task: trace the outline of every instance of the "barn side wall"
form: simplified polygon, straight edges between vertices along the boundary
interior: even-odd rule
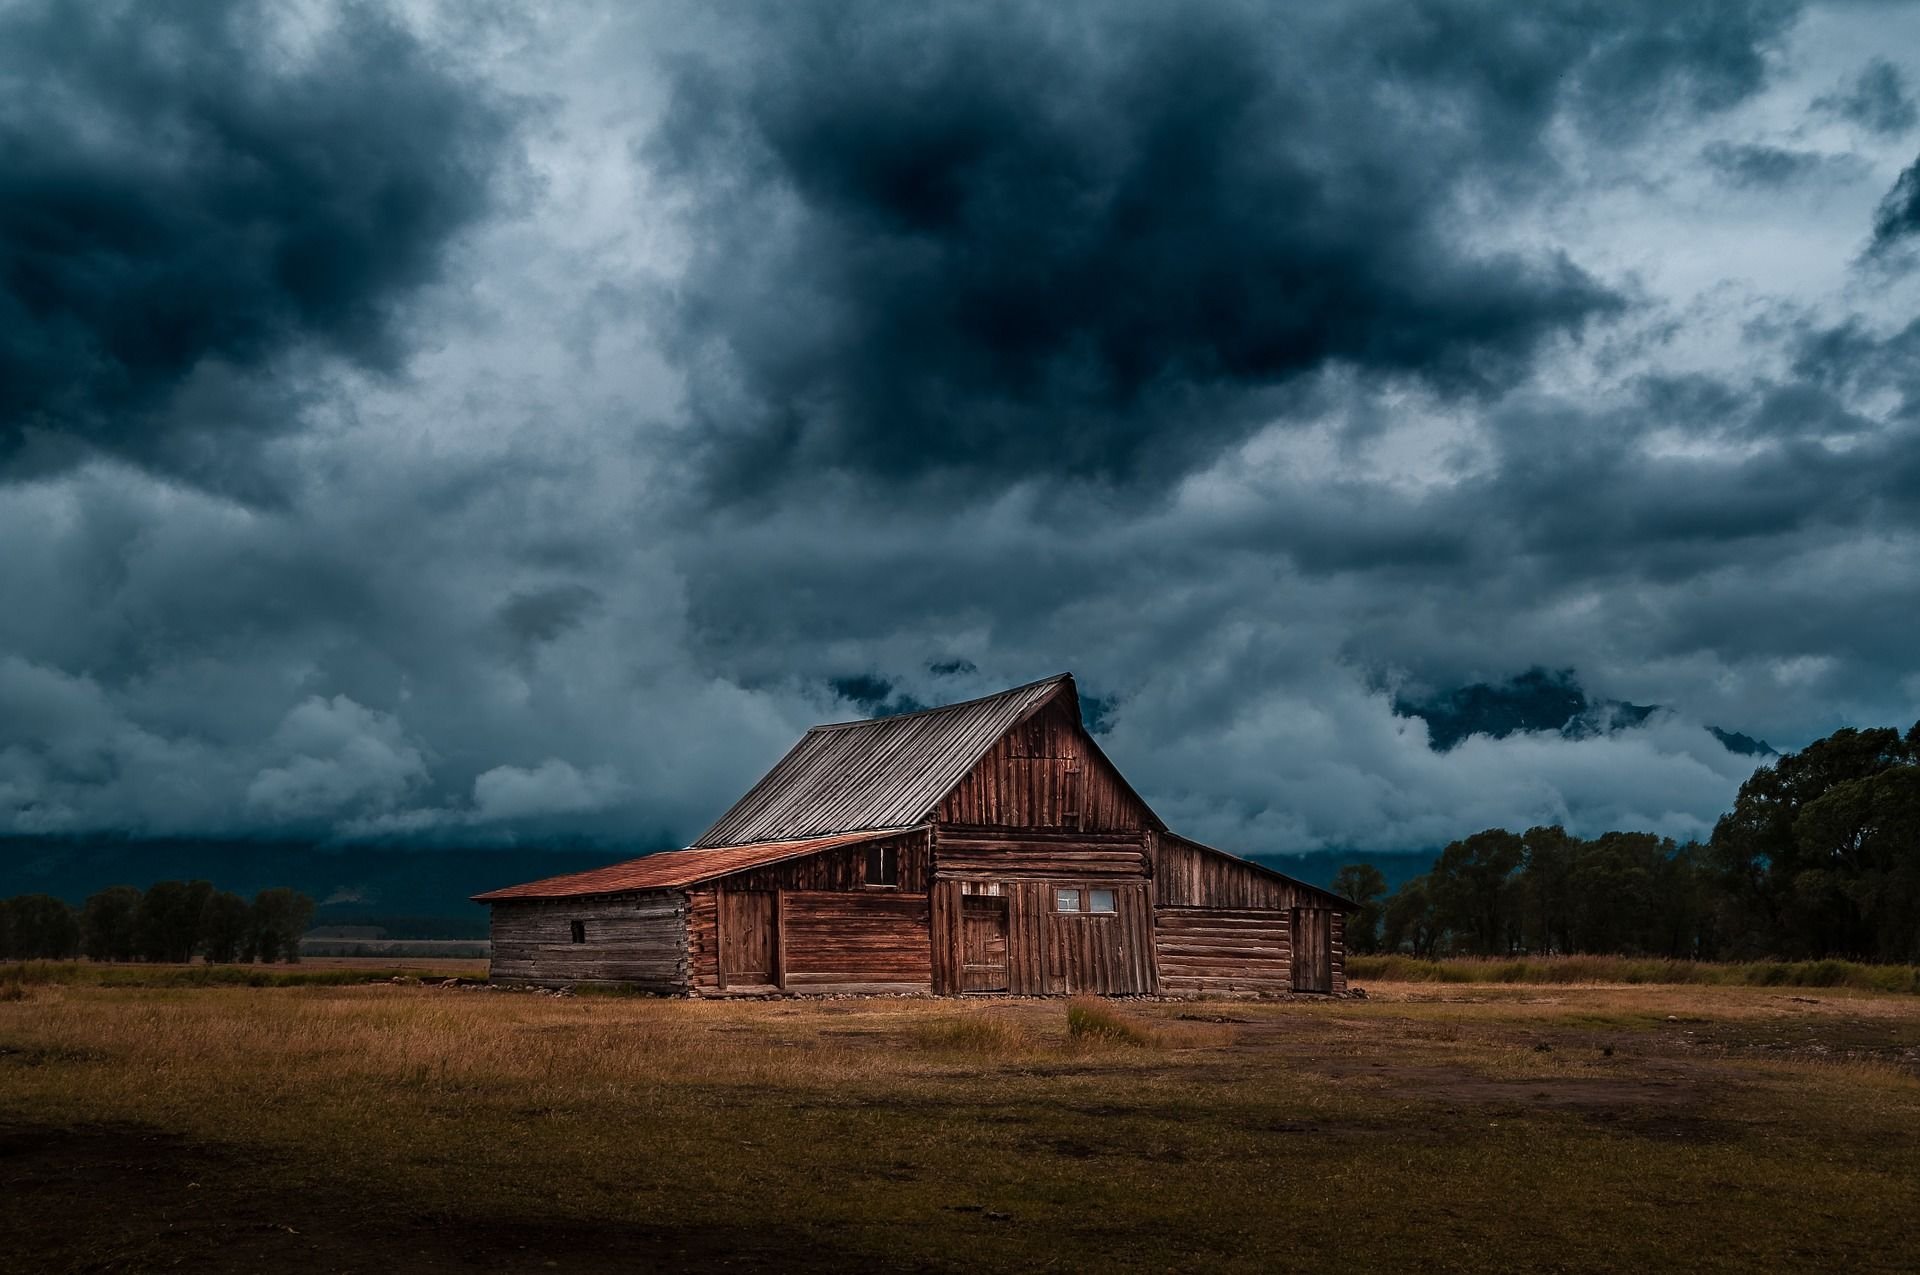
[[[685,894],[673,891],[647,892],[553,900],[502,901],[492,904],[490,930],[492,942],[489,976],[494,981],[560,985],[582,982],[621,982],[664,994],[685,992],[689,979]],[[584,924],[585,942],[572,942],[572,922]]]
[[[930,837],[924,828],[880,841],[896,850],[900,883],[895,887],[870,887],[864,882],[869,841],[734,874],[688,891],[689,986],[697,993],[926,993],[932,990],[928,886]],[[728,892],[756,892],[771,895],[773,967],[769,981],[744,983],[721,979],[722,896]]]
[[[1331,942],[1329,957],[1332,993],[1345,992],[1344,915],[1323,893],[1275,876],[1184,838],[1162,833],[1150,838],[1156,908],[1156,958],[1163,992],[1184,995],[1272,994],[1294,990],[1293,915],[1295,908],[1326,912]]]
[[[1227,908],[1160,908],[1156,917],[1156,948],[1161,992],[1168,995],[1277,994],[1291,991],[1290,912]]]
[[[1156,990],[1153,957],[1153,909],[1144,832],[1092,832],[965,825],[938,825],[934,836],[932,917],[935,990],[949,993],[964,990],[961,924],[962,899],[969,894],[1006,899],[1006,992],[1013,995],[1148,994]],[[1114,890],[1116,911],[1110,914],[1055,912],[1054,891],[1065,888]]]

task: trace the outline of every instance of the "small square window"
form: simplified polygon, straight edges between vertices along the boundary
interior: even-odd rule
[[[868,886],[898,886],[897,847],[876,844],[868,846],[865,881]]]
[[[1077,913],[1082,911],[1081,900],[1081,892],[1077,889],[1056,889],[1055,894],[1055,910],[1059,912],[1066,912]]]
[[[584,920],[574,920],[570,922],[571,936],[571,942],[578,944],[586,942],[586,929]]]
[[[1087,911],[1095,913],[1116,913],[1116,905],[1115,892],[1110,889],[1090,889],[1088,893],[1088,900]]]

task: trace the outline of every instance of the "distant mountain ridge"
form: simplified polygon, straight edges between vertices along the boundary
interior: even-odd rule
[[[665,847],[623,849],[578,846],[559,849],[451,849],[371,846],[331,847],[308,842],[168,838],[0,837],[0,897],[43,892],[77,905],[94,892],[119,883],[143,888],[161,879],[203,879],[246,896],[274,886],[289,886],[317,900],[314,926],[369,925],[384,928],[397,937],[479,937],[485,934],[486,908],[468,901],[472,894],[510,884],[599,867]]]
[[[1425,698],[1395,697],[1394,709],[1399,715],[1417,717],[1427,723],[1433,749],[1445,753],[1476,734],[1498,739],[1529,732],[1551,732],[1570,739],[1589,738],[1639,726],[1664,707],[1590,697],[1577,682],[1573,669],[1552,671],[1537,666],[1501,683],[1474,683]],[[1706,730],[1730,752],[1758,757],[1777,756],[1777,751],[1761,739],[1709,725]]]

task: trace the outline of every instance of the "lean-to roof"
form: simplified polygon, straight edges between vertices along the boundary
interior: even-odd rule
[[[686,887],[736,872],[830,849],[898,834],[907,828],[886,828],[804,839],[765,842],[714,849],[691,849],[663,852],[597,869],[557,876],[471,896],[478,902],[549,899]]]

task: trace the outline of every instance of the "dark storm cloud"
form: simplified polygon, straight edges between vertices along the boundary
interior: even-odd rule
[[[1895,396],[1892,416],[1909,424],[1920,423],[1920,319],[1884,335],[1875,333],[1856,319],[1833,326],[1804,328],[1794,340],[1792,371],[1799,380],[1837,395],[1862,396],[1888,394]]]
[[[231,3],[75,5],[25,2],[0,10],[0,466],[28,451],[60,460],[76,442],[140,458],[205,467],[190,434],[235,425],[282,426],[298,396],[251,377],[277,357],[309,345],[381,369],[397,357],[396,301],[435,274],[447,239],[487,210],[497,160],[509,130],[504,109],[372,6],[343,7],[317,32],[269,9]]]
[[[1832,179],[1857,173],[1862,166],[1855,157],[1812,151],[1790,149],[1763,144],[1717,141],[1703,148],[1702,158],[1726,183],[1739,188],[1781,188],[1822,176]]]
[[[1651,113],[1719,109],[1756,90],[1788,12],[1777,6],[1563,5],[1515,11],[1452,3],[1382,10],[1218,4],[1205,6],[761,7],[727,60],[683,63],[654,153],[663,170],[691,186],[695,255],[669,320],[701,422],[719,444],[723,485],[737,491],[825,468],[896,477],[1022,470],[1124,479],[1175,474],[1282,409],[1271,393],[1307,371],[1339,364],[1467,393],[1510,385],[1546,343],[1622,308],[1622,296],[1562,253],[1476,242],[1472,203],[1511,209],[1552,173],[1546,132],[1558,120],[1607,136],[1636,131]]]
[[[1904,170],[1876,210],[1868,253],[1870,257],[1885,259],[1905,250],[1916,235],[1920,235],[1920,159],[1916,159],[1914,163]]]
[[[1905,77],[1898,67],[1884,59],[1873,59],[1843,92],[1822,96],[1814,102],[1815,110],[1847,120],[1882,136],[1898,136],[1911,129],[1920,119],[1920,108],[1908,91]]]

